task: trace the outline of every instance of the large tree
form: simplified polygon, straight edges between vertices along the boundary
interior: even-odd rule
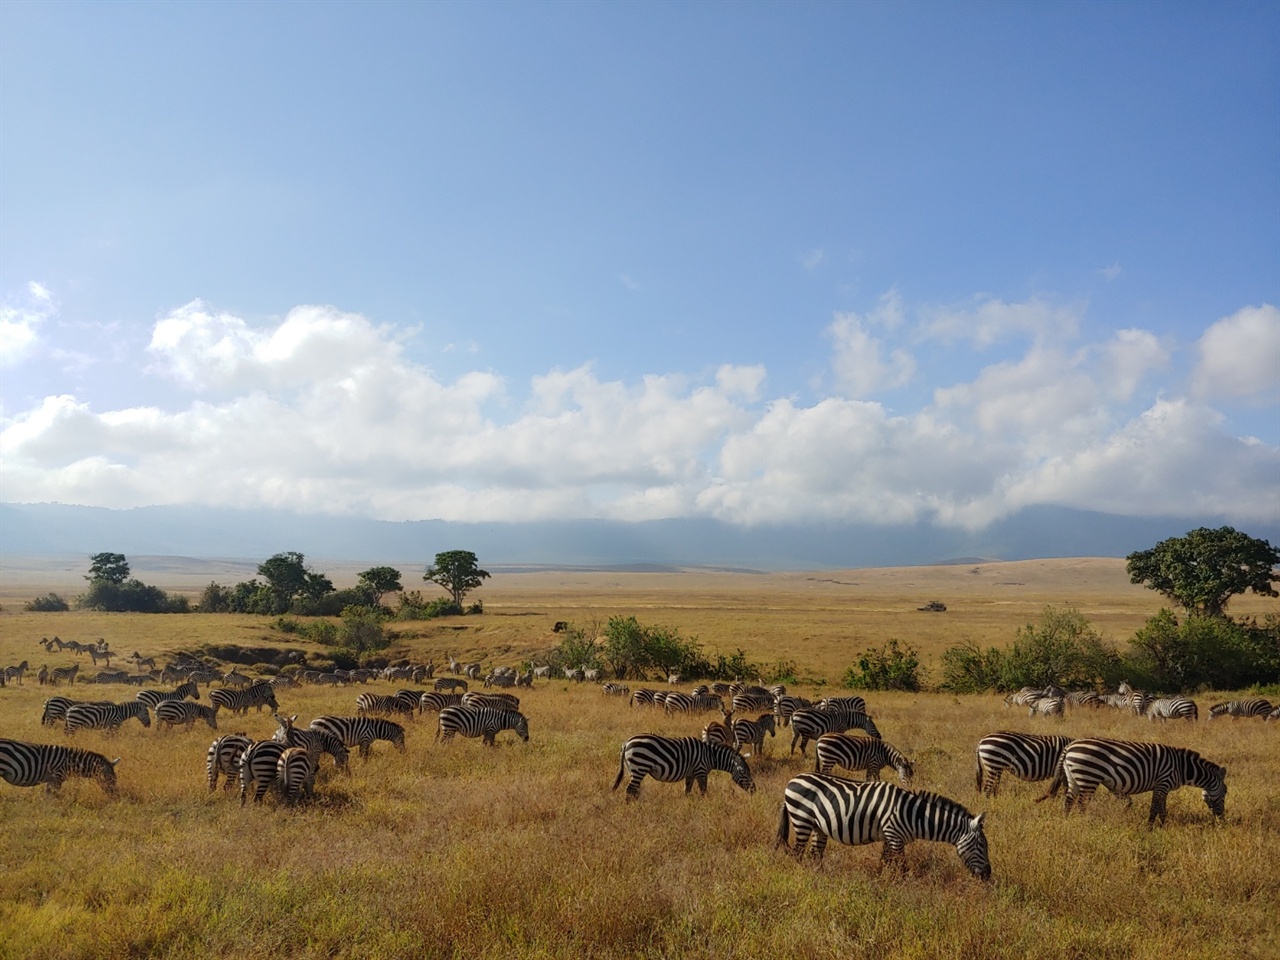
[[[110,552],[101,552],[91,556],[90,574],[84,579],[91,581],[102,581],[113,584],[123,584],[129,577],[131,570],[126,557],[122,554]]]
[[[358,576],[358,585],[370,595],[373,605],[381,605],[382,598],[386,593],[402,591],[401,572],[394,568],[387,566],[378,566],[362,572]]]
[[[275,554],[258,566],[257,573],[267,580],[267,586],[274,598],[275,612],[283,613],[288,610],[295,599],[302,597],[315,602],[334,590],[333,583],[325,576],[306,568],[304,554],[294,551]]]
[[[1132,552],[1126,559],[1131,582],[1144,584],[1181,606],[1188,614],[1223,617],[1230,597],[1249,591],[1266,596],[1280,596],[1273,586],[1280,578],[1275,569],[1280,563],[1280,552],[1267,541],[1251,537],[1225,525],[1219,529],[1199,528],[1181,537],[1169,538],[1144,551]]]
[[[455,604],[461,609],[466,593],[481,586],[483,580],[490,577],[489,573],[478,568],[476,555],[471,551],[453,550],[436,553],[434,564],[428,567],[423,576],[424,581],[435,583],[449,591]]]

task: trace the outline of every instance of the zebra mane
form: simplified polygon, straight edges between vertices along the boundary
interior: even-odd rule
[[[905,795],[903,802],[923,810],[928,810],[937,819],[958,826],[962,823],[966,828],[975,820],[981,821],[986,814],[975,815],[962,804],[954,799],[926,790],[914,791],[898,788]]]

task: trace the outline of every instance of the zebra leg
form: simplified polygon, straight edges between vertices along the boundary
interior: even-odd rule
[[[820,830],[815,832],[813,839],[813,847],[811,853],[811,858],[820,862],[823,860],[826,846],[829,838],[825,832]]]
[[[797,742],[800,738],[800,734],[793,729],[793,738],[791,742],[790,749],[790,754],[794,756],[795,747]],[[802,753],[803,756],[803,750]]]
[[[780,846],[784,847],[788,854],[792,853],[789,841],[790,837],[790,816],[785,801],[781,806],[778,828],[776,835],[775,850]]]
[[[880,776],[881,767],[877,765],[869,765],[867,769],[865,779],[869,781],[880,781],[881,777]]]
[[[645,773],[633,773],[626,789],[626,797],[628,802],[638,798],[641,783],[644,778]]]
[[[1152,800],[1149,814],[1148,827],[1150,830],[1154,825],[1155,821],[1158,817],[1162,826],[1165,824],[1167,815],[1167,791],[1157,787],[1152,794]]]

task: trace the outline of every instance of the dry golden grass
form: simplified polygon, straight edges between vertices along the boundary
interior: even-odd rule
[[[432,718],[411,721],[405,756],[382,743],[345,778],[325,763],[316,803],[293,811],[267,802],[241,810],[235,797],[208,794],[203,763],[212,731],[162,733],[131,721],[118,734],[78,733],[77,744],[120,757],[121,798],[112,802],[92,783],[72,781],[56,797],[0,783],[0,957],[750,957],[1040,957],[1275,956],[1280,953],[1280,792],[1280,725],[1244,721],[1158,724],[1108,712],[1031,720],[994,698],[878,693],[867,697],[883,736],[916,759],[917,783],[987,812],[994,883],[973,881],[948,845],[911,844],[904,874],[878,871],[879,847],[830,846],[824,864],[797,864],[773,848],[779,803],[786,780],[812,764],[788,756],[786,730],[750,761],[759,789],[749,796],[715,773],[705,798],[647,779],[636,804],[611,791],[622,741],[640,731],[694,735],[705,718],[668,718],[603,696],[593,687],[554,682],[522,693],[532,732],[528,745],[505,732],[493,750],[471,740],[434,744]],[[585,624],[619,614],[680,628],[715,653],[744,649],[752,660],[793,659],[830,693],[857,650],[896,637],[933,656],[961,638],[1004,644],[1047,603],[1071,603],[1120,641],[1159,606],[1158,597],[1126,583],[1117,561],[1047,561],[982,567],[776,575],[525,574],[495,577],[480,591],[487,613],[453,622],[407,625],[397,645],[418,657],[454,654],[507,662],[554,643],[554,620]],[[1146,830],[1146,796],[1129,807],[1103,794],[1083,817],[1063,818],[1060,803],[1033,804],[1041,786],[1008,780],[994,800],[974,796],[973,749],[981,735],[1003,728],[1156,739],[1195,748],[1229,768],[1226,822],[1215,824],[1194,789],[1173,794],[1166,828]],[[39,637],[109,638],[113,649],[153,654],[209,642],[302,644],[274,633],[262,617],[24,614],[12,600],[59,588],[20,589],[7,573],[0,624],[0,663],[71,661],[69,655],[45,657]],[[0,736],[66,743],[65,733],[39,727],[43,690],[29,676],[24,687],[0,689]],[[302,717],[354,711],[355,689],[282,691],[281,707]],[[219,729],[269,736],[275,722],[252,712],[247,718],[222,718]],[[132,687],[76,688],[80,696],[132,697]],[[934,597],[949,604],[945,615],[914,610]]]

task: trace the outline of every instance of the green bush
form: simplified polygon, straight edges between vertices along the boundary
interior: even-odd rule
[[[145,584],[135,578],[122,582],[99,578],[91,581],[87,593],[78,598],[80,608],[113,612],[167,613],[190,613],[190,601],[183,595],[169,595],[157,587]]]
[[[54,591],[44,596],[36,598],[23,605],[26,611],[33,612],[67,612],[70,608],[68,602]]]
[[[846,671],[843,678],[844,685],[850,689],[919,691],[921,687],[919,658],[916,650],[908,644],[903,650],[896,639],[890,639],[884,648],[871,648],[862,654],[855,665]]]
[[[1171,692],[1200,689],[1237,690],[1256,685],[1280,682],[1280,618],[1270,614],[1263,624],[1237,622],[1223,617],[1191,615],[1180,622],[1172,611],[1164,608],[1139,630],[1131,641],[1130,659],[1136,675],[1147,674],[1152,690]]]
[[[301,632],[304,638],[312,642],[326,646],[336,646],[339,642],[339,628],[333,623],[326,620],[315,620],[305,625]]]
[[[211,581],[204,589],[197,603],[197,610],[202,613],[222,613],[229,612],[231,608],[231,590]]]
[[[365,606],[347,606],[341,613],[341,625],[338,631],[338,645],[353,654],[358,655],[384,649],[390,645],[390,640],[385,633],[382,616],[376,608]]]
[[[420,591],[406,591],[400,595],[399,605],[393,615],[394,619],[404,621],[431,619],[446,616],[459,616],[464,614],[463,608],[448,597],[439,597],[428,600],[423,597]],[[482,612],[477,609],[472,612]]]
[[[1002,651],[993,647],[983,651],[972,641],[965,641],[944,651],[941,657],[942,678],[939,689],[954,693],[979,693],[1001,689],[1005,657]]]

